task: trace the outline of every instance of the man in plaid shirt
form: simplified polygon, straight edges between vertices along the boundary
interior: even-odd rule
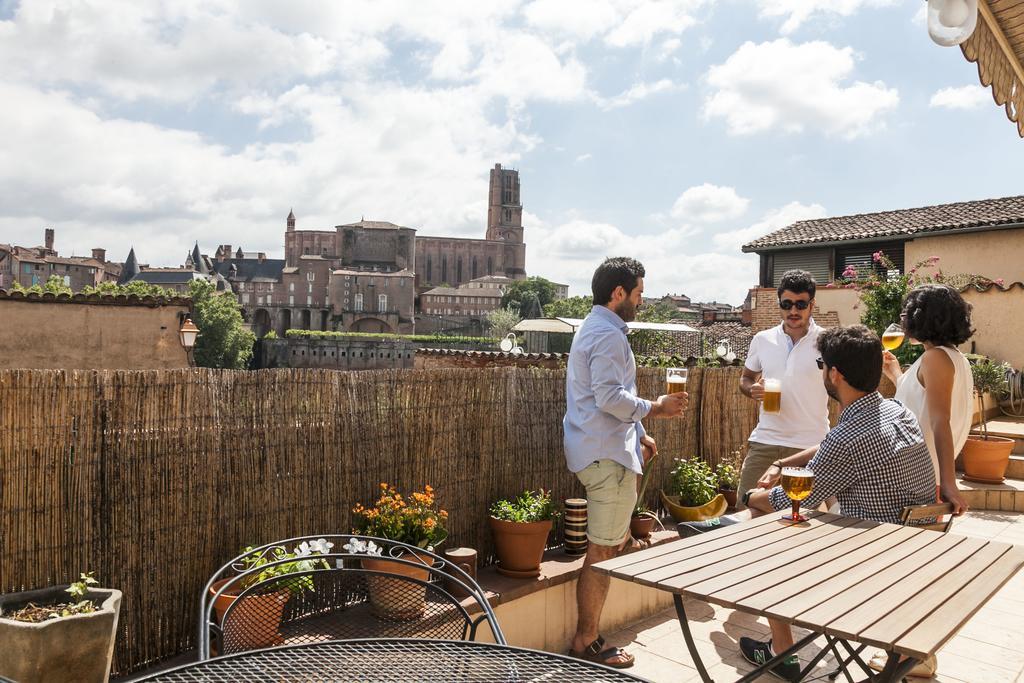
[[[882,370],[882,347],[879,338],[863,325],[827,329],[818,336],[819,364],[827,393],[841,404],[842,410],[837,424],[827,435],[812,458],[799,453],[774,465],[768,474],[777,476],[782,466],[806,466],[815,473],[814,487],[810,496],[802,502],[803,507],[814,508],[833,495],[837,499],[843,515],[883,522],[898,523],[904,506],[934,503],[936,481],[931,459],[916,417],[899,402],[881,397],[877,390]],[[744,637],[740,641],[741,650],[748,660],[760,664],[793,646],[793,636],[789,624],[769,619],[773,640],[763,642]],[[767,490],[755,490],[744,494],[753,517],[789,508],[791,503],[781,486]],[[770,669],[770,673],[784,680],[797,680],[800,670],[798,658],[794,655]]]

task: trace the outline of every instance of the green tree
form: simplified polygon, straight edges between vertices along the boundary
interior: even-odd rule
[[[510,308],[502,308],[490,312],[487,316],[487,328],[491,336],[497,338],[503,338],[511,331],[513,327],[521,321],[521,318],[517,311]]]
[[[590,312],[593,306],[592,296],[577,296],[553,301],[544,307],[544,316],[551,317],[571,318],[580,319],[585,318]]]
[[[104,282],[94,286],[88,285],[81,290],[84,294],[116,295],[135,295],[141,297],[147,296],[172,298],[180,295],[176,291],[148,283],[140,280],[136,280],[123,285],[111,282]]]
[[[70,286],[64,284],[63,278],[58,275],[51,275],[43,285],[35,284],[26,288],[16,281],[12,283],[12,291],[41,294],[45,293],[60,294],[72,294],[73,292]]]
[[[533,276],[523,280],[516,280],[508,287],[501,301],[502,308],[514,307],[522,316],[522,305],[528,300],[528,294],[535,294],[542,310],[554,300],[556,291],[555,284],[542,277]]]
[[[206,280],[195,280],[189,283],[189,293],[193,300],[193,321],[200,330],[194,351],[196,364],[203,367],[238,369],[246,368],[252,355],[255,335],[244,327],[242,318],[236,299],[229,293],[217,293],[214,284]]]

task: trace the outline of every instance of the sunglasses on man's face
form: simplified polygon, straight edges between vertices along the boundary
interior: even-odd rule
[[[819,370],[824,369],[825,365],[823,359],[820,357],[815,361]]]
[[[802,311],[807,309],[810,305],[810,301],[801,300],[795,301],[787,299],[781,299],[779,303],[780,308],[784,310],[789,310],[795,307],[798,310]]]

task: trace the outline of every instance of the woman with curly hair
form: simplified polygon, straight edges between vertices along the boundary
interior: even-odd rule
[[[904,298],[901,322],[907,338],[924,346],[924,353],[903,373],[894,354],[886,352],[883,357],[883,371],[896,385],[896,397],[917,416],[935,467],[940,499],[952,503],[955,515],[967,512],[968,505],[956,482],[954,460],[963,447],[971,428],[974,403],[972,375],[969,362],[956,347],[969,339],[973,333],[970,319],[971,307],[954,288],[944,284],[925,284],[915,288]]]
[[[903,373],[895,356],[886,350],[883,355],[883,371],[896,385],[895,398],[903,403],[918,418],[936,473],[938,499],[952,503],[954,514],[962,514],[968,510],[968,505],[956,482],[954,459],[963,447],[971,428],[974,403],[973,380],[969,362],[956,347],[969,339],[973,333],[970,319],[971,307],[954,288],[944,284],[925,284],[912,289],[904,298],[901,321],[906,338],[924,346],[924,353]],[[916,665],[908,675],[918,677],[933,677],[937,670],[937,660],[933,654]],[[885,653],[876,653],[869,663],[872,669],[882,670],[886,662]]]

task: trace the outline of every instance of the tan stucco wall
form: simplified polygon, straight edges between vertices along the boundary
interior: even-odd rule
[[[856,290],[836,288],[826,288],[819,285],[815,297],[816,317],[823,317],[827,313],[832,312],[836,314],[840,325],[845,326],[860,323],[861,310],[857,306],[859,302],[859,294]]]
[[[972,324],[976,331],[972,339],[960,348],[966,352],[970,351],[973,340],[975,352],[1010,363],[1016,369],[1024,368],[1024,296],[1024,287],[1014,286],[1005,291],[993,287],[986,292],[969,289],[963,293],[964,298],[973,306],[972,315]]]
[[[932,256],[941,257],[938,266],[946,274],[966,273],[980,275],[992,279],[1003,278],[1007,284],[1018,281],[1024,281],[1024,229],[1010,229],[954,235],[939,235],[915,238],[905,244],[905,262],[908,269],[917,263]]]
[[[186,305],[151,306],[28,301],[0,299],[0,368],[109,369],[168,369],[188,366],[188,358],[179,341],[179,313],[189,311]]]

